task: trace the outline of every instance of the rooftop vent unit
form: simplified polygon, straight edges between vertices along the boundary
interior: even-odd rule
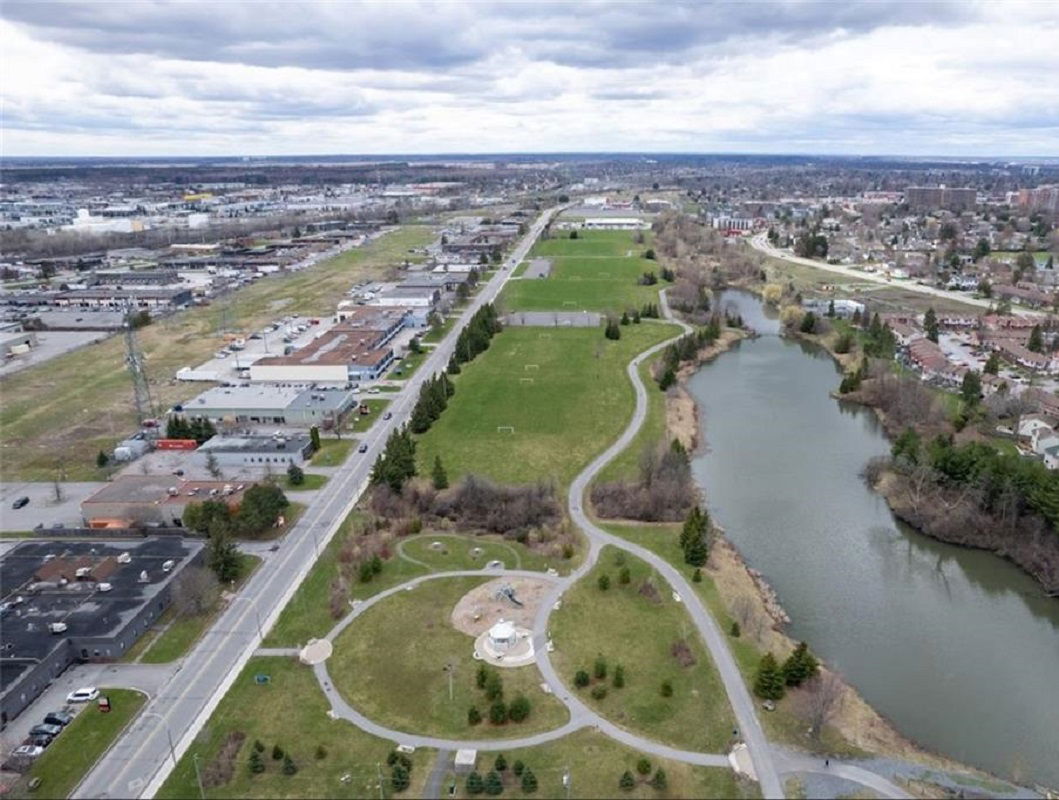
[[[117,558],[117,562],[120,564],[126,564],[131,563],[131,556],[129,552],[122,552]]]
[[[91,569],[88,567],[81,567],[76,570],[75,573],[76,578],[80,579],[84,579],[89,577],[91,573]]]
[[[175,562],[172,560],[166,560],[162,565],[162,569],[164,573],[168,573],[172,571],[173,567],[175,566]]]
[[[97,585],[97,590],[102,593],[110,592],[113,588],[112,584],[108,582],[102,582]]]
[[[51,633],[56,634],[60,634],[64,632],[68,629],[68,624],[61,622],[57,622],[55,623],[51,623],[48,625],[48,629]]]

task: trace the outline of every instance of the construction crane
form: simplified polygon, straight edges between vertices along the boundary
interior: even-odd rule
[[[145,360],[136,340],[134,318],[135,312],[131,305],[127,305],[124,322],[124,337],[126,350],[125,363],[132,377],[134,392],[134,400],[139,424],[142,426],[145,420],[154,417],[154,405],[150,392]]]

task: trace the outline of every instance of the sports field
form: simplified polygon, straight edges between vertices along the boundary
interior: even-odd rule
[[[569,239],[569,232],[556,232],[555,238],[538,242],[529,257],[548,257],[552,262],[551,274],[545,278],[525,278],[509,281],[501,298],[501,306],[506,310],[581,310],[620,313],[626,309],[639,308],[646,303],[656,303],[659,286],[640,286],[636,281],[646,272],[658,272],[660,268],[657,262],[643,258],[643,254],[650,245],[650,232],[643,232],[647,242],[636,244],[633,231],[578,231],[578,239]]]
[[[529,483],[554,478],[563,486],[628,425],[634,406],[634,393],[624,368],[637,353],[680,332],[675,324],[645,323],[621,327],[621,340],[606,340],[601,328],[508,328],[494,338],[491,348],[466,365],[455,379],[457,393],[435,425],[420,438],[417,451],[420,473],[428,476],[436,455],[440,455],[451,480],[470,472],[505,483]]]

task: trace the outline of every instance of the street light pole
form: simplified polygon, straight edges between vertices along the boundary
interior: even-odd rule
[[[206,800],[205,794],[200,771],[198,762],[199,756],[196,752],[193,756],[193,763],[200,796],[200,800]]]

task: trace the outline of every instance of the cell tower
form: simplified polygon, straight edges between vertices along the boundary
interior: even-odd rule
[[[134,399],[139,425],[143,424],[144,420],[154,416],[153,412],[154,406],[150,392],[144,357],[138,346],[135,334],[134,313],[132,307],[127,307],[124,324],[124,335],[126,350],[125,362],[132,377],[134,392]]]

